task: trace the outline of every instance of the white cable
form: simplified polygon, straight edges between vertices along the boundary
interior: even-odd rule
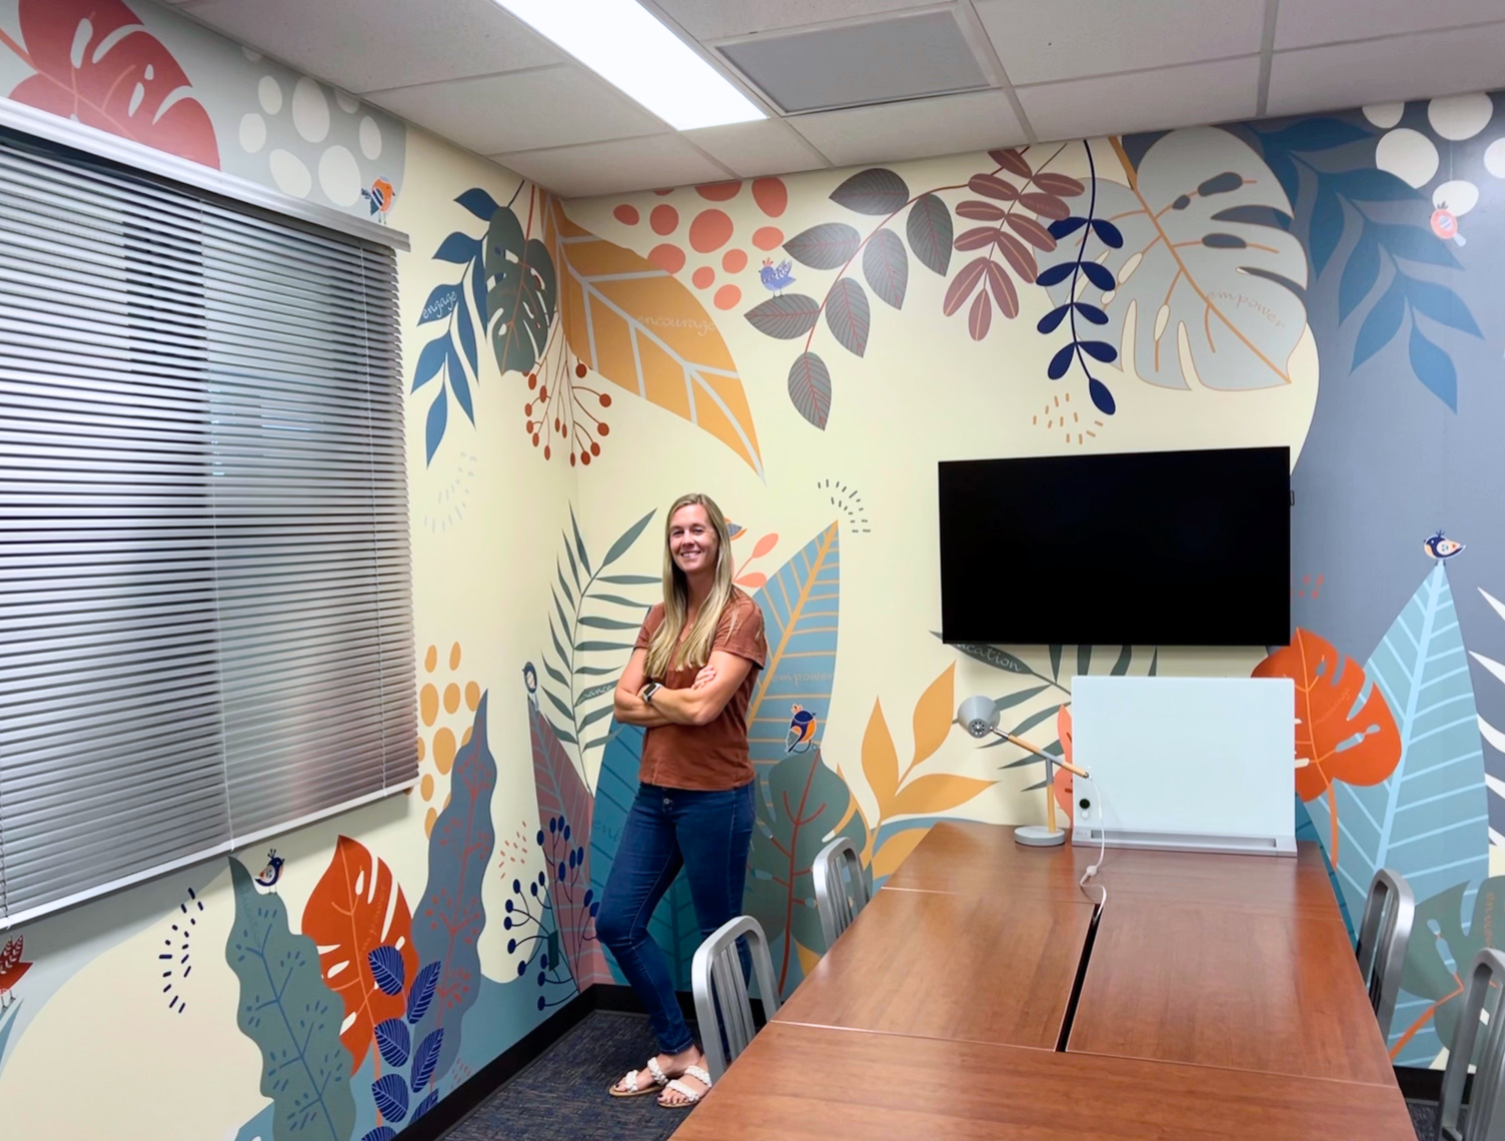
[[[1105,859],[1106,851],[1106,824],[1103,804],[1099,787],[1090,777],[1084,776],[1076,778],[1092,785],[1093,798],[1097,805],[1100,825],[1100,855],[1098,861],[1088,866],[1079,882],[1079,887],[1085,892],[1087,881],[1095,877],[1100,870]],[[1097,884],[1102,894],[1098,904],[1100,909],[1105,906],[1107,895],[1106,886]]]

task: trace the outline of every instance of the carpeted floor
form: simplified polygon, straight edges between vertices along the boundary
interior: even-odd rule
[[[664,1141],[692,1111],[662,1109],[651,1096],[629,1099],[610,1098],[606,1089],[630,1068],[639,1067],[657,1051],[646,1015],[595,1011],[445,1135],[447,1141]]]

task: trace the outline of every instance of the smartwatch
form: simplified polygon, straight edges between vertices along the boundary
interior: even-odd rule
[[[650,682],[643,692],[643,699],[645,703],[651,705],[654,694],[662,687],[658,682]]]

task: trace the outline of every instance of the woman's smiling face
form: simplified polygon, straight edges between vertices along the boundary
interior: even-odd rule
[[[676,566],[689,577],[715,569],[718,553],[718,541],[716,532],[704,507],[697,504],[691,504],[680,508],[671,519],[669,530],[669,547]]]

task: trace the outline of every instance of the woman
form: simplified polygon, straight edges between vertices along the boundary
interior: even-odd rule
[[[617,721],[645,727],[639,789],[624,826],[596,922],[597,936],[610,950],[649,1013],[661,1053],[611,1087],[612,1096],[629,1097],[658,1093],[660,1105],[678,1109],[696,1103],[711,1087],[704,1059],[681,1013],[666,956],[648,934],[647,924],[657,905],[683,866],[703,938],[740,913],[754,813],[754,771],[749,757],[746,714],[767,650],[760,608],[734,585],[728,530],[718,506],[707,496],[692,493],[677,500],[668,513],[663,579],[664,601],[649,612],[614,696]]]

